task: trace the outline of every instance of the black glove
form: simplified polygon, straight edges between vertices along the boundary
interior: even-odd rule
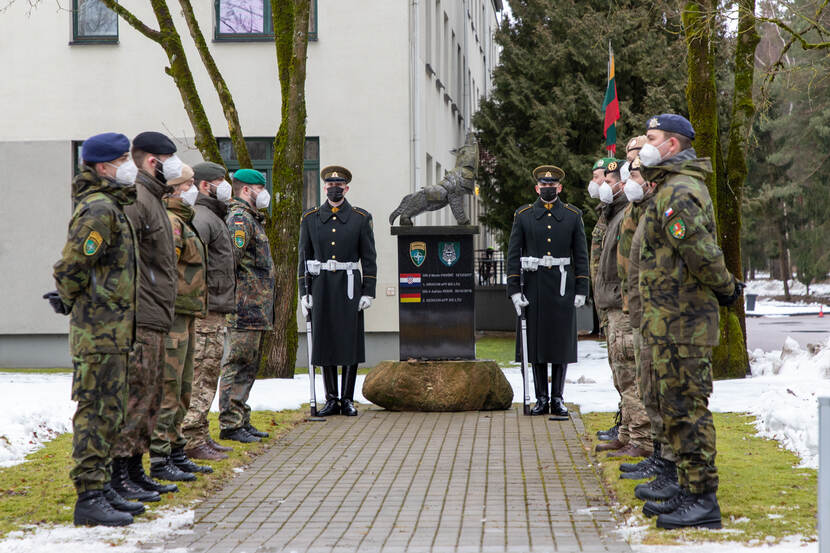
[[[54,311],[59,314],[65,315],[69,315],[71,311],[62,301],[58,292],[57,290],[46,293],[42,297],[47,300],[50,304]]]
[[[744,282],[734,279],[734,289],[732,294],[726,295],[715,293],[717,299],[720,306],[728,307],[735,303],[742,294],[744,289],[747,286]]]

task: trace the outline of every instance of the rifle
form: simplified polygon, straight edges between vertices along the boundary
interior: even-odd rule
[[[311,310],[306,316],[306,328],[308,363],[308,368],[310,400],[310,418],[307,420],[320,421],[324,421],[327,419],[317,416],[316,391],[315,386],[315,377],[316,373],[312,361],[312,333]],[[305,284],[305,290],[307,295],[311,295],[311,277],[308,271],[305,258],[305,252],[303,252],[303,265]]]
[[[522,359],[521,363],[523,380],[523,415],[530,416],[529,365],[527,361],[528,357],[526,309],[524,306],[521,310],[520,321],[522,349]],[[524,283],[523,270],[520,266],[520,292],[524,298]]]

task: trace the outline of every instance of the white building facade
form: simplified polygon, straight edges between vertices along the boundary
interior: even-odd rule
[[[70,184],[77,166],[80,143],[90,135],[108,131],[121,132],[131,138],[146,129],[164,132],[173,138],[185,163],[201,162],[177,87],[164,71],[168,61],[162,48],[99,5],[100,0],[60,0],[31,7],[29,2],[18,0],[0,15],[0,64],[4,77],[0,85],[0,166],[3,172],[0,207],[0,367],[70,366],[67,318],[54,314],[41,294],[53,289],[52,266],[60,256],[72,207]],[[379,266],[377,300],[366,316],[368,364],[397,356],[398,295],[397,250],[387,217],[406,193],[437,182],[455,164],[450,150],[462,144],[480,100],[489,96],[499,51],[492,38],[503,8],[500,0],[312,0],[306,83],[307,113],[305,178],[307,206],[321,202],[319,168],[332,164],[344,165],[354,173],[348,200],[374,214]],[[270,0],[204,0],[192,3],[211,50],[232,93],[255,167],[270,174],[274,138],[280,123],[280,92],[270,17]],[[229,168],[236,167],[220,105],[175,1],[169,1],[203,105]],[[158,28],[148,1],[124,0],[120,3],[151,27]],[[448,209],[419,216],[416,224],[455,224]],[[475,219],[480,209],[478,199],[471,196],[468,207]],[[491,245],[486,233],[477,238],[479,249]]]

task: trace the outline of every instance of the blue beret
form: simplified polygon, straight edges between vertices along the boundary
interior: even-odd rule
[[[130,143],[128,138],[124,134],[108,132],[92,136],[83,142],[82,147],[82,159],[87,162],[93,163],[108,162],[116,159],[122,156],[130,150]]]
[[[172,140],[162,133],[153,131],[139,133],[133,140],[133,148],[152,154],[169,155],[174,153],[178,150]]]
[[[662,114],[648,119],[646,126],[648,130],[656,129],[666,132],[676,133],[687,137],[691,139],[695,138],[695,132],[690,122],[683,116],[675,114]]]
[[[265,185],[266,181],[264,175],[259,171],[251,169],[241,169],[233,172],[233,179],[247,184],[258,185]]]

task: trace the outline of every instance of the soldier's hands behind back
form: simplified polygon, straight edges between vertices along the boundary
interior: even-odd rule
[[[43,295],[43,298],[47,300],[50,304],[54,311],[59,314],[66,315],[70,314],[70,311],[64,303],[63,303],[57,290],[54,290]]]
[[[311,295],[308,294],[301,297],[301,309],[304,317],[307,317],[313,305],[313,300]]]
[[[583,307],[585,305],[586,297],[585,295],[581,295],[577,294],[574,298],[574,306],[577,308]]]
[[[717,299],[720,306],[728,307],[735,303],[742,294],[746,284],[736,279],[734,281],[734,289],[732,295],[727,295],[715,293]]]
[[[372,302],[372,298],[368,296],[361,296],[360,300],[359,301],[359,311],[365,310],[366,309],[370,307]]]
[[[514,305],[517,315],[517,316],[521,316],[522,308],[529,305],[529,301],[520,293],[516,293],[511,295],[511,299]]]

